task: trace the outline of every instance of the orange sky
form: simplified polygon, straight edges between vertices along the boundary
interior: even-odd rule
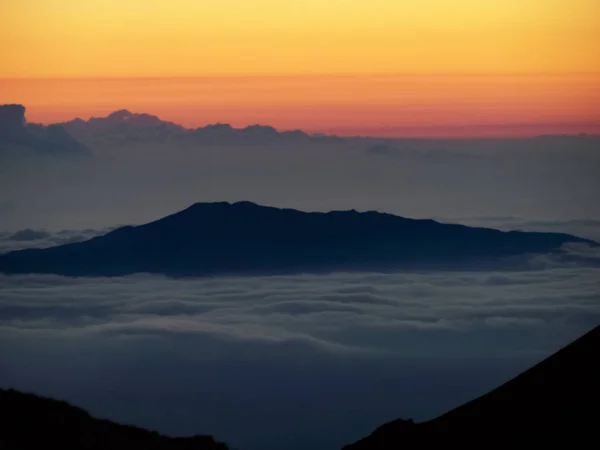
[[[24,103],[30,121],[45,123],[104,114],[122,108],[155,114],[191,127],[219,121],[239,126],[260,122],[284,129],[294,128],[343,134],[426,135],[511,135],[518,134],[600,132],[600,3],[596,0],[422,0],[408,3],[395,0],[202,0],[4,0],[0,5],[0,103]]]

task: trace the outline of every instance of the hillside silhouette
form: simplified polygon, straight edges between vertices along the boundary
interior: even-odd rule
[[[91,450],[122,449],[185,450],[228,450],[228,445],[216,441],[210,436],[196,436],[184,438],[171,438],[138,427],[118,424],[108,420],[95,419],[82,409],[72,406],[66,402],[11,390],[0,389],[0,448],[8,450],[36,450],[50,447],[64,449]]]
[[[591,331],[533,367],[492,391],[432,420],[416,424],[409,420],[397,420],[383,425],[367,437],[353,444],[345,446],[343,450],[388,450],[404,448],[433,448],[439,447],[476,448],[511,448],[526,444],[538,449],[562,444],[564,448],[593,448],[598,444],[598,419],[600,415],[600,365],[597,358],[600,353],[600,325]]]
[[[76,276],[118,276],[142,272],[181,276],[195,276],[221,274],[262,274],[320,272],[339,270],[435,269],[482,268],[507,258],[525,254],[557,251],[565,243],[593,243],[584,239],[558,233],[509,232],[441,223],[431,220],[415,220],[377,212],[335,211],[327,213],[310,212],[261,206],[248,202],[197,203],[180,212],[144,225],[123,227],[90,240],[43,249],[27,249],[0,255],[0,273],[47,273]]]
[[[600,343],[600,325],[591,331],[531,368],[496,389],[430,421],[419,423],[399,419],[381,426],[369,436],[353,444],[345,446],[342,450],[394,450],[402,448],[508,448],[525,445],[541,448],[558,444],[566,448],[595,448],[593,442],[597,442],[598,408],[600,401],[600,365],[597,360]],[[227,445],[216,441],[211,436],[196,436],[185,438],[170,438],[145,429],[94,418],[85,411],[65,402],[13,390],[0,389],[0,448],[25,450],[59,446],[58,448],[90,450],[112,448],[142,448],[166,450],[228,450]]]

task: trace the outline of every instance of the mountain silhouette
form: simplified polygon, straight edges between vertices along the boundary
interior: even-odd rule
[[[496,389],[430,421],[419,423],[399,419],[381,426],[370,435],[355,443],[345,446],[342,450],[394,450],[402,448],[511,448],[528,445],[532,448],[545,448],[557,445],[562,448],[595,448],[598,435],[598,406],[600,402],[600,365],[597,360],[600,347],[600,325],[546,359]],[[225,450],[229,447],[209,436],[195,436],[187,438],[170,438],[148,430],[93,418],[88,413],[65,402],[10,390],[0,389],[0,448],[27,450],[52,447],[89,450],[115,448]]]
[[[65,402],[13,390],[0,389],[0,448],[11,450],[35,450],[50,447],[64,449],[91,450],[120,449],[187,450],[228,450],[228,445],[215,441],[213,437],[200,435],[184,438],[167,437],[138,427],[118,424],[111,421],[94,418],[82,409],[73,406]]]
[[[345,446],[343,450],[393,450],[401,448],[478,448],[514,448],[527,445],[533,448],[548,448],[558,445],[564,448],[583,448],[594,447],[598,441],[598,424],[600,401],[600,366],[598,359],[600,348],[600,325],[591,331],[533,367],[492,391],[432,420],[416,424],[410,420],[397,420],[383,425],[367,437],[353,444]]]
[[[593,243],[585,239],[559,233],[509,232],[441,223],[431,220],[414,220],[372,211],[362,213],[355,211],[310,212],[262,206],[249,202],[196,203],[183,211],[144,225],[123,227],[86,241],[42,249],[28,249],[0,255],[0,273],[47,273],[76,276],[117,276],[143,272],[180,276],[194,276],[224,274],[264,274],[366,270],[486,268],[502,265],[514,266],[525,255],[533,253],[561,252],[560,247],[566,243]]]

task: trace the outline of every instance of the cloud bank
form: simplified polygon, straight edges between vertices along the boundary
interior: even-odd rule
[[[563,267],[537,271],[515,272],[404,274],[335,274],[327,276],[228,278],[176,280],[146,275],[109,279],[66,278],[54,276],[0,276],[0,384],[62,397],[90,409],[92,413],[177,434],[209,432],[240,449],[334,449],[367,433],[378,424],[399,417],[428,418],[486,391],[552,352],[600,322],[600,269]]]
[[[338,274],[323,276],[253,277],[176,280],[145,275],[117,278],[68,278],[52,276],[1,276],[0,281],[3,295],[0,301],[2,331],[6,333],[52,333],[88,336],[119,336],[163,334],[207,335],[230,340],[276,342],[298,341],[319,349],[336,352],[387,352],[403,356],[414,355],[415,349],[398,343],[395,337],[413,331],[473,332],[515,326],[559,326],[569,322],[576,323],[583,329],[600,321],[600,270],[593,268],[561,268],[550,270],[525,272],[406,274]],[[508,355],[517,349],[507,348]]]
[[[47,126],[35,124],[27,124],[25,118],[25,109],[22,105],[12,104],[8,105],[0,105],[0,161],[7,162],[12,158],[53,157],[59,156],[80,157],[88,155],[88,149],[81,143],[74,139],[64,127],[55,124]]]

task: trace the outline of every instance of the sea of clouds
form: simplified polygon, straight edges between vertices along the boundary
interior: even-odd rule
[[[210,433],[240,449],[334,449],[367,434],[380,424],[399,417],[421,420],[439,414],[496,386],[600,323],[600,269],[589,267],[557,267],[531,271],[409,274],[379,274],[375,273],[190,279],[173,279],[143,274],[119,278],[70,278],[48,275],[0,276],[0,386],[18,388],[69,400],[99,416],[141,425],[174,434]]]

